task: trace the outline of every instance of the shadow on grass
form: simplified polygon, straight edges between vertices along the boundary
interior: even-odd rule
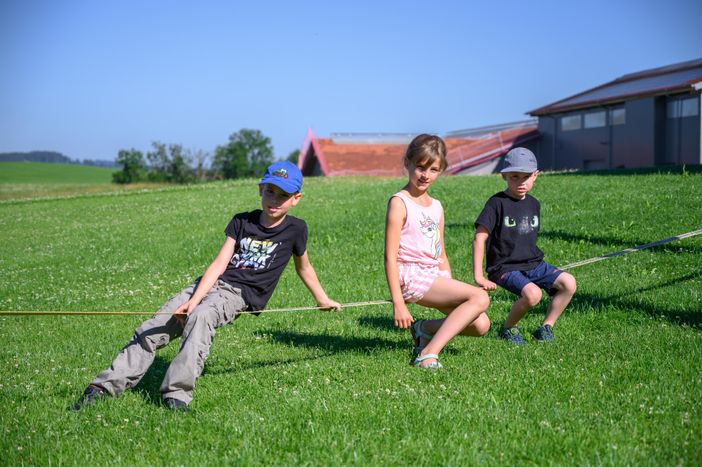
[[[333,355],[335,353],[326,351],[320,354],[279,359],[248,362],[240,365],[232,366],[219,366],[211,368],[206,365],[202,375],[214,376],[231,373],[238,371],[243,371],[261,369],[271,367],[281,366],[315,360]]]
[[[285,345],[310,348],[324,350],[335,353],[349,352],[358,353],[366,353],[378,349],[390,350],[403,349],[407,347],[406,343],[397,342],[377,337],[346,337],[337,335],[325,334],[306,334],[290,331],[266,331],[272,336],[275,341]]]
[[[358,324],[362,326],[391,331],[396,330],[393,320],[390,316],[385,317],[377,316],[365,316],[358,319]]]
[[[678,165],[663,166],[646,168],[628,168],[597,170],[548,173],[548,175],[567,176],[581,176],[585,175],[590,176],[631,175],[638,175],[661,174],[666,175],[670,174],[677,175],[682,175],[684,171],[690,174],[702,173],[702,165],[688,165],[684,166]]]
[[[202,375],[217,375],[239,371],[279,366],[324,358],[341,353],[367,353],[380,349],[389,350],[398,349],[411,350],[409,343],[397,342],[379,337],[349,337],[327,334],[308,334],[292,331],[283,331],[271,329],[264,329],[259,332],[270,336],[274,342],[292,347],[300,347],[318,351],[313,355],[299,356],[251,362],[227,366],[210,367],[206,364]]]
[[[570,243],[576,243],[583,242],[590,245],[603,247],[603,250],[595,255],[596,256],[612,253],[616,251],[643,245],[686,233],[682,231],[670,232],[670,235],[665,237],[641,239],[642,238],[629,239],[613,236],[594,235],[583,233],[576,233],[559,230],[539,231],[539,238],[549,240],[559,240]],[[648,248],[645,250],[663,253],[671,253],[676,254],[680,253],[697,254],[702,254],[702,247],[686,244],[689,240],[683,239]],[[463,235],[462,233],[465,229],[472,228],[472,224],[462,223],[452,223],[445,226],[445,230],[454,229],[461,231],[454,235]],[[694,230],[700,226],[691,226],[690,231]],[[446,234],[446,238],[453,236]]]
[[[466,230],[470,229],[469,231],[471,235],[473,234],[474,224],[473,222],[447,222],[445,225],[445,230],[456,230],[462,233],[456,235],[462,235]],[[450,236],[446,235],[445,237],[447,238]]]
[[[694,271],[667,281],[642,287],[632,290],[607,296],[600,296],[592,294],[577,292],[570,307],[565,311],[578,311],[579,305],[586,305],[595,309],[603,308],[608,305],[612,305],[627,311],[642,312],[655,317],[662,317],[674,324],[690,326],[702,331],[702,310],[691,305],[686,306],[668,302],[666,307],[648,303],[642,303],[636,300],[625,298],[639,294],[659,290],[667,287],[679,285],[684,282],[692,280],[702,276],[702,271]]]
[[[151,366],[140,382],[133,389],[134,392],[140,395],[146,400],[156,405],[161,405],[161,395],[159,390],[167,369],[171,362],[162,357],[157,354]]]
[[[608,254],[620,249],[631,248],[664,239],[665,238],[627,240],[616,237],[573,233],[557,230],[539,232],[539,237],[552,240],[560,240],[572,243],[584,242],[593,245],[598,245],[609,248],[611,250],[600,252],[601,255]],[[666,252],[671,253],[679,253],[702,254],[702,248],[694,246],[684,245],[684,239],[681,241],[675,241],[665,244],[659,246],[651,247],[650,251]],[[686,232],[675,232],[672,236],[682,234]]]

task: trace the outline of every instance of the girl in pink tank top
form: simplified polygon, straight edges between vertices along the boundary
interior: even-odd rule
[[[410,263],[418,263],[428,266],[438,266],[441,262],[442,243],[440,226],[443,221],[443,209],[441,204],[438,200],[429,198],[429,206],[420,205],[405,192],[401,191],[393,195],[403,200],[406,214],[406,220],[400,232],[400,242],[397,257],[399,262]]]
[[[442,368],[437,355],[455,335],[483,336],[490,329],[490,322],[485,312],[489,303],[487,293],[481,289],[451,278],[450,265],[444,249],[444,218],[442,204],[429,196],[428,189],[446,167],[446,146],[441,137],[423,134],[416,137],[409,145],[404,158],[404,165],[409,174],[409,179],[404,188],[389,199],[386,221],[385,256],[386,275],[393,303],[395,325],[402,329],[410,329],[414,341],[416,356],[413,361],[414,366],[432,369]],[[415,321],[407,308],[406,301],[436,309],[447,316],[440,319]]]

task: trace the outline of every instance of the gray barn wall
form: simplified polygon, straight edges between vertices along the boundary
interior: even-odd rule
[[[655,165],[656,139],[661,130],[657,131],[656,116],[656,99],[651,97],[628,101],[625,103],[626,115],[626,124],[612,127],[613,137],[612,168],[629,168],[650,167]]]
[[[653,167],[656,163],[656,136],[660,137],[660,128],[656,129],[656,99],[652,97],[628,101],[623,105],[626,110],[626,125],[621,125],[622,131],[622,158],[625,167]]]
[[[665,144],[663,145],[662,160],[662,164],[673,164],[677,165],[688,164],[700,164],[700,116],[694,116],[670,119],[666,119],[665,136]]]
[[[665,165],[666,149],[666,133],[667,129],[666,114],[666,99],[663,95],[655,99],[655,109],[656,113],[655,118],[655,148],[654,165]]]
[[[555,170],[555,147],[554,143],[556,119],[551,116],[540,116],[538,119],[538,129],[540,136],[537,149],[535,153],[540,170]]]
[[[546,170],[589,169],[602,169],[610,167],[609,157],[610,131],[609,126],[568,131],[561,131],[559,121],[562,116],[576,113],[572,112],[550,116],[540,116],[538,125],[541,136],[538,158],[540,166]]]
[[[681,118],[681,136],[682,138],[679,164],[700,164],[702,160],[700,153],[701,147],[701,136],[700,115],[693,117]]]
[[[626,116],[626,124],[561,132],[559,121],[562,116],[578,113],[582,115],[587,111],[571,112],[538,117],[538,128],[541,135],[538,147],[537,157],[540,168],[544,170],[627,168],[651,167],[657,165],[682,164],[700,164],[700,116],[672,119],[666,119],[666,96],[636,99],[625,102]],[[604,107],[588,109],[592,111],[604,109]]]

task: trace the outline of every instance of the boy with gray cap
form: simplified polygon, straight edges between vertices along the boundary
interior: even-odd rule
[[[288,215],[288,211],[300,201],[303,178],[299,168],[286,160],[270,165],[259,183],[261,209],[235,214],[225,229],[226,238],[217,256],[200,278],[167,301],[158,313],[144,323],[136,330],[133,338],[116,357],[111,366],[95,377],[78,402],[70,408],[78,410],[108,396],[117,396],[140,381],[154,360],[156,350],[182,336],[180,349],[166,372],[160,391],[164,404],[170,409],[186,412],[192,399],[196,380],[201,374],[217,328],[232,322],[245,310],[254,311],[264,309],[286,265],[293,258],[296,272],[321,308],[339,310],[340,304],[328,298],[308,258],[306,247],[308,235],[307,224],[302,220]]]
[[[543,260],[544,254],[537,246],[537,235],[541,226],[540,203],[529,194],[539,173],[536,158],[530,150],[518,146],[507,153],[501,174],[507,185],[507,189],[490,197],[475,223],[476,232],[473,242],[473,266],[475,282],[485,290],[493,290],[499,285],[517,295],[519,299],[514,302],[506,319],[498,333],[498,337],[518,345],[526,344],[519,331],[518,323],[528,311],[540,302],[543,288],[552,298],[542,324],[533,334],[534,339],[540,342],[548,342],[554,340],[552,327],[569,303],[576,289],[576,282],[573,276],[556,268]],[[483,261],[487,245],[486,267],[488,278],[483,275]]]

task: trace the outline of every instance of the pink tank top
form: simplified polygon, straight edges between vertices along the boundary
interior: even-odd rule
[[[441,203],[433,198],[431,205],[427,207],[419,205],[403,192],[399,192],[393,195],[400,198],[404,203],[407,215],[405,223],[401,229],[399,249],[397,258],[399,262],[407,262],[418,263],[429,266],[437,266],[441,262],[440,258],[442,246],[442,242],[440,230],[440,225],[443,218],[443,209]]]

